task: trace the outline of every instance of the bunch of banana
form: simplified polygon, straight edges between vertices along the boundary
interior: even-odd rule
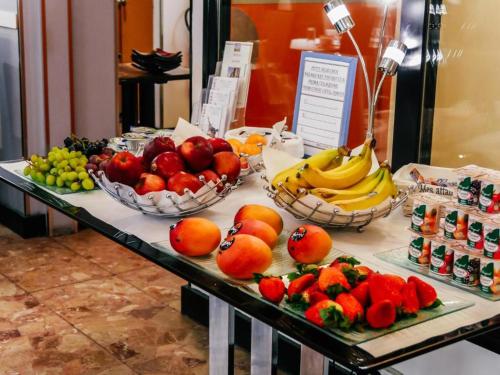
[[[313,187],[306,181],[300,177],[300,173],[306,165],[313,168],[323,171],[337,168],[341,166],[343,161],[344,157],[348,156],[350,152],[347,148],[342,146],[337,149],[327,149],[316,154],[277,174],[274,178],[271,184],[274,189],[281,187],[285,188],[294,194],[299,194],[302,192]]]
[[[393,182],[390,167],[387,163],[382,163],[379,169],[348,189],[342,190],[319,188],[312,189],[308,192],[347,211],[362,210],[377,206],[390,197],[394,197],[397,193],[397,188]]]

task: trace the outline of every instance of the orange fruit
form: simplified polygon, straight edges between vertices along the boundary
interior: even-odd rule
[[[251,156],[260,154],[262,150],[261,149],[257,144],[243,144],[240,148],[240,153],[246,154]]]
[[[240,148],[243,144],[237,139],[228,139],[227,141],[231,146],[234,152],[239,155],[240,151]]]
[[[252,133],[247,139],[245,143],[248,144],[260,144],[265,145],[267,144],[267,140],[265,136],[262,135],[257,133]]]

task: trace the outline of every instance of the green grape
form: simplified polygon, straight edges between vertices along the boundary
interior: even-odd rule
[[[84,167],[80,166],[79,166],[75,168],[75,173],[76,171],[79,175],[82,172],[86,172],[86,169]]]
[[[71,151],[69,154],[70,159],[77,158],[77,154],[76,151]]]
[[[87,178],[82,180],[82,185],[85,190],[90,190],[94,189],[95,186],[93,180],[89,178]]]
[[[57,176],[56,183],[57,187],[63,187],[64,185],[64,180],[59,176],[58,178]]]
[[[81,166],[85,166],[88,162],[88,157],[87,159],[84,155],[84,157],[80,158],[80,164]]]
[[[37,171],[34,169],[32,169],[30,173],[30,177],[34,180],[36,181],[36,177]]]
[[[87,172],[85,171],[81,171],[83,172],[78,173],[78,179],[82,181],[89,178],[89,176]]]
[[[36,181],[40,182],[41,183],[45,183],[45,177],[43,173],[41,172],[36,172]]]
[[[57,161],[53,161],[52,164],[53,167],[57,168],[59,164],[59,162]]]
[[[48,163],[44,162],[44,163],[40,165],[40,170],[43,172],[48,172],[50,169],[50,165]]]
[[[75,158],[69,160],[69,165],[70,165],[72,169],[76,169],[79,165],[79,160]]]
[[[24,176],[27,176],[31,174],[32,170],[31,166],[26,166],[23,171]]]
[[[68,179],[68,172],[66,172],[64,171],[60,176],[63,181],[67,181]]]
[[[48,157],[49,158],[47,158],[50,163],[53,163],[56,159],[55,154],[51,152],[49,152]]]
[[[69,188],[71,187],[72,181],[66,180],[65,182],[65,186]]]
[[[81,188],[81,184],[78,182],[74,182],[70,185],[70,189],[74,192],[79,191]]]
[[[55,154],[58,150],[59,152],[59,148],[57,146],[53,146],[55,147],[52,147],[51,151]]]
[[[63,161],[64,158],[61,152],[57,152],[55,158],[57,159],[55,160],[59,162]]]
[[[56,180],[55,176],[48,174],[50,175],[47,175],[45,179],[45,183],[49,186],[53,186],[55,184]]]
[[[65,147],[61,149],[62,152],[66,152],[69,153],[69,149],[66,147]]]
[[[71,172],[72,170],[71,166],[67,166],[63,169],[67,172]]]
[[[63,159],[67,159],[66,160],[70,158],[70,153],[66,150],[68,149],[62,151]]]
[[[63,160],[58,163],[58,168],[64,168],[69,165],[69,162],[67,160]]]
[[[58,169],[57,175],[60,176],[64,173],[65,173],[64,169]]]
[[[77,151],[76,153],[76,157],[80,158],[82,156],[82,152],[81,151]]]
[[[76,172],[72,171],[70,172],[68,172],[67,178],[68,180],[73,182],[74,181],[78,179],[78,174]]]
[[[30,157],[31,162],[35,163],[38,159],[38,156],[34,154]]]
[[[51,175],[56,176],[58,172],[58,169],[56,168],[51,168],[49,172],[50,174]]]

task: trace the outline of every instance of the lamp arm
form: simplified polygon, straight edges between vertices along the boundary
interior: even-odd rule
[[[361,64],[365,82],[367,94],[368,112],[368,121],[370,125],[371,119],[371,113],[370,109],[372,105],[372,98],[371,91],[370,82],[365,61],[364,58],[356,41],[350,30],[348,30],[347,33],[350,39],[353,44],[360,61]]]
[[[387,22],[388,16],[389,4],[386,2],[384,6],[382,22],[378,37],[378,44],[376,60],[375,67],[375,72],[373,80],[372,86],[375,90],[377,79],[378,67],[382,56],[383,40],[384,39]]]
[[[369,130],[367,136],[367,138],[373,138],[374,136],[375,111],[379,97],[384,81],[387,76],[387,72],[384,72],[379,82],[374,94],[373,101],[373,102],[370,108],[370,119]]]

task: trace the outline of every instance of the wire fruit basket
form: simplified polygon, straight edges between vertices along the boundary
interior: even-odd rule
[[[292,214],[296,218],[300,220],[311,222],[323,227],[334,228],[355,228],[360,232],[375,219],[389,216],[393,211],[404,203],[408,198],[408,192],[399,190],[396,197],[387,199],[379,205],[368,210],[347,212],[330,203],[322,201],[311,196],[304,190],[295,195],[290,191],[280,182],[275,191],[268,182],[265,187],[269,197],[274,200],[276,205]],[[267,177],[263,176],[263,179],[267,181]]]
[[[89,171],[89,173],[95,181],[98,186],[111,197],[127,207],[142,212],[143,214],[161,217],[172,218],[184,217],[196,214],[224,200],[231,192],[237,188],[241,181],[239,180],[232,184],[227,182],[227,178],[224,174],[217,183],[211,181],[207,182],[202,176],[199,177],[204,186],[198,192],[194,193],[186,189],[184,195],[180,196],[174,192],[168,191],[153,192],[143,195],[139,195],[129,186],[119,183],[109,181],[103,171]]]

